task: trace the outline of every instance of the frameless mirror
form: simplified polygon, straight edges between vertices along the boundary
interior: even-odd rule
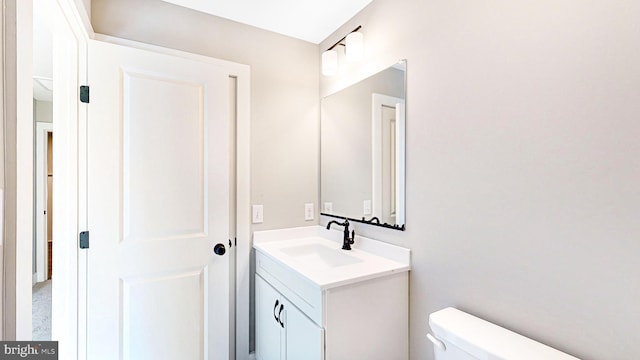
[[[342,218],[403,230],[405,226],[405,98],[406,61],[404,60],[386,69],[340,91],[322,99],[321,118],[321,214]]]

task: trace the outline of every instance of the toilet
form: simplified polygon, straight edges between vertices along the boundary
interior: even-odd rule
[[[579,360],[579,359],[506,329],[456,309],[451,307],[432,313],[429,317],[429,322],[433,335],[428,333],[427,337],[434,345],[435,360],[471,360],[475,359],[494,360]]]

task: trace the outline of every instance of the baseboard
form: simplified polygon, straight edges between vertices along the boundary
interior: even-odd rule
[[[32,286],[34,286],[37,282],[37,273],[33,273],[32,276]]]
[[[46,275],[47,275],[44,270],[40,269],[33,275],[36,276],[35,281],[38,282],[43,282],[47,280]]]

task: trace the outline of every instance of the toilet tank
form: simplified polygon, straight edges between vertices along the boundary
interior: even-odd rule
[[[475,359],[492,360],[579,360],[579,359],[494,324],[453,308],[447,308],[433,313],[429,317],[429,324],[434,335],[428,334],[427,336],[434,344],[435,360],[471,360]]]

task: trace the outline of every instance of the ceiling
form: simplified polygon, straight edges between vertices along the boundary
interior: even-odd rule
[[[33,13],[33,86],[34,99],[41,101],[52,101],[52,66],[52,31],[50,22],[52,18],[47,14],[50,14],[48,7],[49,0],[34,0]]]
[[[357,13],[369,4],[373,0],[214,0],[163,0],[163,1],[210,14],[313,43],[317,44],[325,39]],[[48,0],[34,0],[34,70],[34,99],[42,101],[52,101],[52,35],[48,7]]]
[[[235,0],[162,0],[167,2],[260,28],[317,44],[321,42],[373,0]]]

